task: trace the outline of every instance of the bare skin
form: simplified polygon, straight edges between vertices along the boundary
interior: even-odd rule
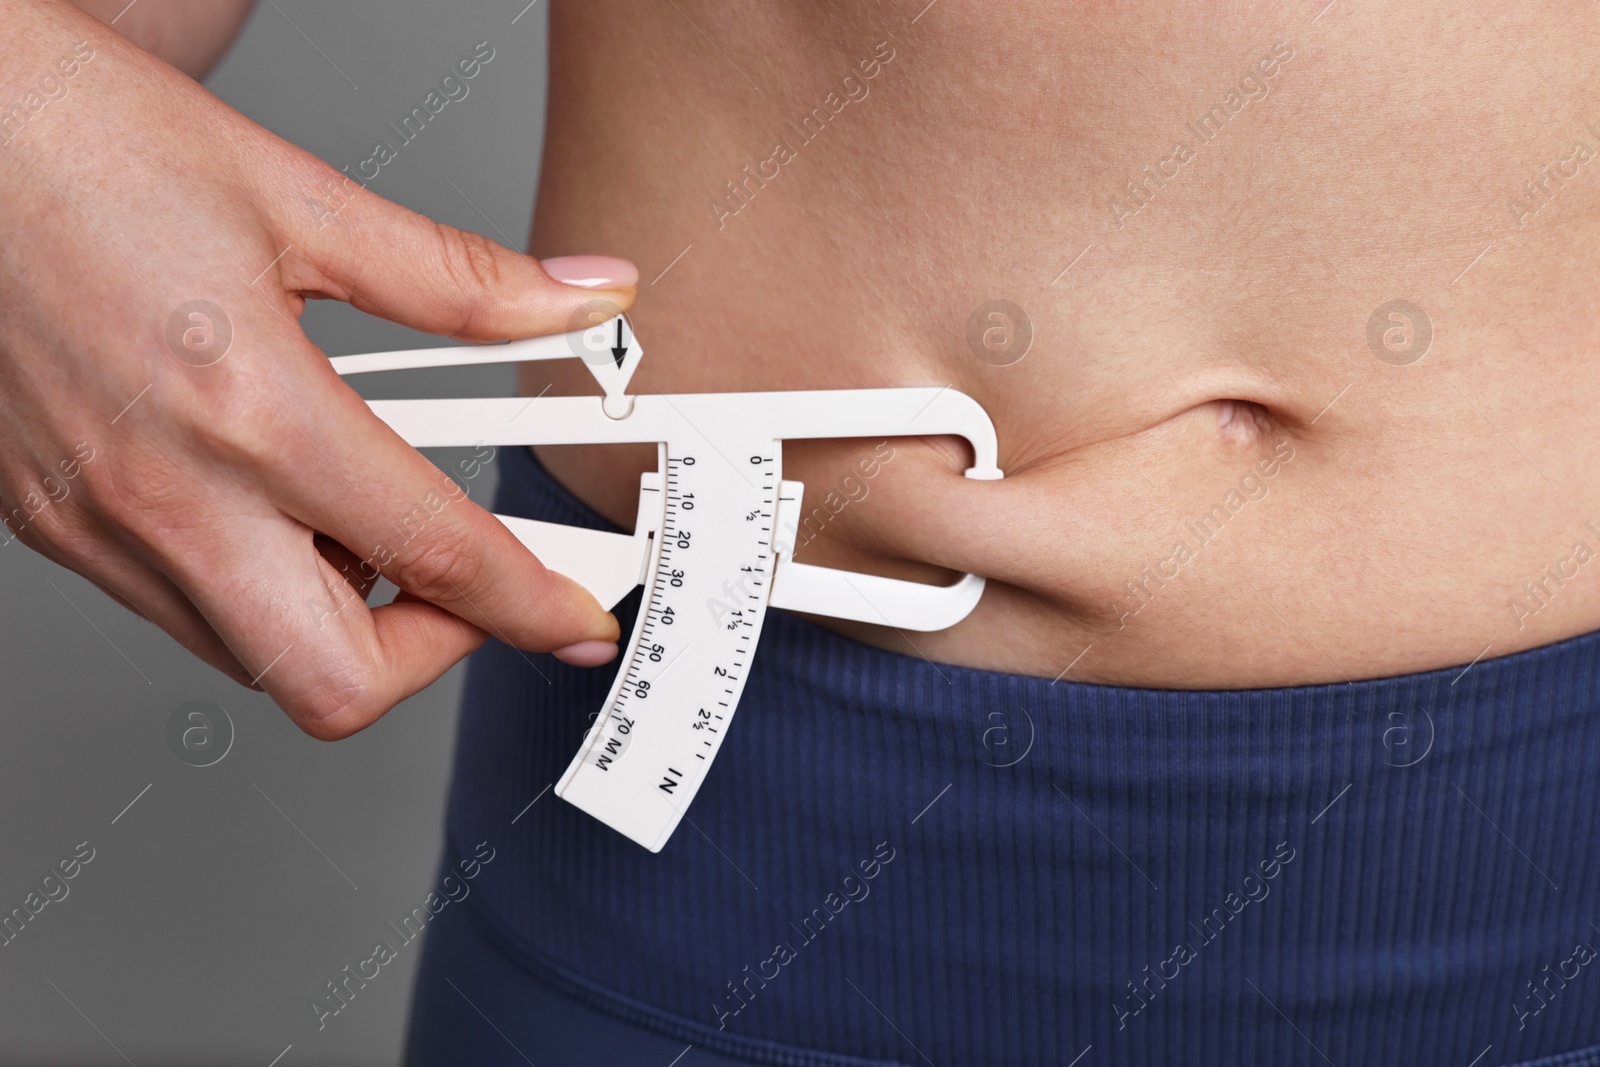
[[[196,79],[202,79],[213,69],[237,34],[254,5],[252,0],[141,0],[138,4],[125,0],[76,0],[76,6],[118,30],[124,37]]]
[[[1012,5],[1007,16],[965,0],[766,4],[558,2],[552,9],[551,109],[532,251],[545,256],[600,243],[640,262],[645,282],[634,318],[648,353],[635,385],[664,392],[947,384],[977,397],[997,424],[1004,483],[967,482],[953,442],[904,440],[861,497],[825,524],[798,558],[937,582],[969,570],[992,578],[980,607],[958,627],[929,635],[831,623],[868,642],[952,663],[1093,682],[1204,688],[1331,682],[1471,663],[1600,627],[1600,380],[1595,368],[1600,221],[1600,27],[1587,6],[1565,0],[1486,6],[1392,4]],[[540,456],[581,497],[625,526],[649,452],[547,447]],[[1020,304],[1032,321],[1032,347],[1019,363],[992,367],[967,345],[968,314],[994,298]],[[806,481],[808,509],[872,452],[874,441],[786,447],[784,476]],[[593,392],[581,369],[525,367],[525,391]],[[1396,298],[1423,309],[1433,337],[1419,360],[1418,321],[1380,316],[1373,348],[1368,320]],[[821,105],[827,126],[807,143],[788,125]],[[869,79],[861,65],[881,43],[894,54]],[[1234,92],[1205,133],[1187,128]]]
[[[333,740],[365,727],[494,634],[518,646],[593,662],[613,657],[617,621],[576,584],[545,569],[509,532],[371,414],[298,328],[306,298],[335,298],[416,328],[477,342],[560,331],[597,290],[558,283],[560,269],[421,217],[342,181],[332,168],[248,121],[172,67],[66,3],[0,0],[0,27],[9,43],[0,84],[0,508],[10,537],[85,575],[229,676],[268,692],[308,734]],[[215,61],[242,11],[223,3],[184,37],[190,5],[150,3],[148,14],[178,21],[129,25],[196,71]],[[620,260],[599,295],[626,307],[637,276]],[[369,609],[362,599],[382,573],[403,591],[394,603]],[[317,209],[331,186],[348,199],[332,224],[320,225]],[[222,309],[199,320],[173,313],[196,298]],[[231,345],[220,347],[220,321],[231,326]]]
[[[1594,531],[1600,383],[1591,368],[1600,165],[1573,156],[1577,141],[1598,152],[1594,25],[1581,5],[1550,0],[1510,10],[1239,3],[1187,13],[1073,5],[993,11],[957,0],[740,8],[598,2],[554,6],[551,119],[532,251],[541,256],[612,250],[647,265],[637,324],[650,352],[636,384],[669,391],[949,384],[981,400],[998,426],[1005,483],[967,483],[955,442],[906,440],[856,499],[802,548],[801,559],[936,581],[968,569],[993,579],[973,617],[937,635],[848,627],[857,638],[948,662],[1082,680],[1194,687],[1333,681],[1460,664],[1545,643],[1600,626]],[[305,188],[335,176],[59,2],[2,0],[0,22],[14,41],[0,84],[13,101],[84,37],[98,50],[70,108],[48,108],[0,158],[5,442],[0,454],[0,499],[10,514],[96,434],[67,501],[24,516],[21,539],[92,578],[223,670],[264,687],[315,735],[344,736],[435,676],[494,628],[528,649],[615,635],[615,623],[464,506],[438,528],[449,575],[476,575],[479,598],[391,567],[424,601],[336,613],[339,640],[319,640],[287,605],[316,596],[337,607],[364,513],[409,500],[438,477],[368,418],[292,324],[305,296],[340,297],[423,328],[479,341],[558,329],[591,294],[554,284],[535,264],[363,196],[338,244],[297,222]],[[243,7],[143,0],[117,27],[194,74],[219,57]],[[541,449],[542,457],[580,496],[625,525],[649,450]],[[164,316],[198,292],[230,307],[243,347],[203,381],[165,351]],[[1034,338],[1021,362],[993,367],[967,345],[968,316],[994,298],[1024,307]],[[819,495],[857,470],[876,442],[790,445],[785,470]],[[1406,364],[1417,323],[1379,320],[1380,359],[1367,340],[1373,312],[1399,298],[1423,308],[1434,333],[1426,356]],[[194,115],[226,132],[181,155],[148,147],[191,146]],[[820,106],[825,129],[807,142],[786,127]],[[593,391],[581,367],[554,375],[556,391]],[[271,659],[301,637],[325,655]],[[504,578],[541,596],[494,600]],[[545,364],[524,375],[529,393],[553,383]],[[293,242],[258,285],[243,283]],[[292,427],[276,409],[315,412]],[[778,138],[795,152],[771,170]]]

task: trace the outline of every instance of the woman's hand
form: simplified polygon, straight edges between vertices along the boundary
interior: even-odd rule
[[[86,577],[237,681],[266,690],[308,734],[327,740],[351,735],[430,682],[492,634],[524,650],[568,649],[571,660],[603,663],[619,633],[615,619],[576,584],[547,570],[497,521],[377,419],[307,339],[296,321],[307,297],[331,297],[420,330],[481,342],[563,331],[579,308],[598,297],[624,309],[633,299],[637,271],[618,259],[539,262],[385,201],[230,109],[188,78],[64,3],[0,0],[0,31],[11,44],[0,77],[0,501],[10,535]],[[363,600],[379,572],[403,590],[394,604],[368,609]]]

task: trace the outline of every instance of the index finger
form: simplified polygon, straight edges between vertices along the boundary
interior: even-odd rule
[[[279,507],[306,525],[328,535],[354,552],[370,575],[381,574],[413,597],[441,608],[516,647],[544,652],[588,641],[613,642],[621,634],[616,619],[581,586],[544,566],[504,525],[377,418],[357,395],[335,378],[337,396],[307,433],[311,447],[305,461],[323,468],[317,477],[293,477],[277,486]]]

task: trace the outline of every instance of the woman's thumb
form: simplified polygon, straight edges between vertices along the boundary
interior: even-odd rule
[[[632,304],[638,279],[637,268],[628,260],[598,255],[567,256],[540,261],[507,248],[483,236],[439,223],[363,190],[335,216],[319,219],[319,225],[300,237],[299,264],[309,268],[315,283],[296,286],[349,302],[357,308],[419,330],[470,341],[491,341],[562,332],[589,324],[595,300],[603,300],[621,312]]]

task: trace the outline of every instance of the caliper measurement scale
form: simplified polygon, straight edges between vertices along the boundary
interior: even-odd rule
[[[608,699],[605,715],[586,739],[584,750],[556,786],[559,795],[591,811],[617,801],[634,802],[583,769],[589,767],[608,773],[632,744],[646,745],[659,770],[652,800],[681,808],[692,797],[725,736],[725,729],[740,698],[761,630],[776,555],[774,541],[778,478],[776,453],[751,455],[744,479],[729,476],[727,467],[692,454],[674,457],[661,448],[665,487],[650,484],[661,480],[646,474],[641,495],[641,513],[653,491],[664,494],[659,536],[646,535],[652,549],[648,595],[622,671]],[[735,553],[724,555],[733,539],[719,536],[713,548],[702,523],[726,518],[729,511],[739,511],[743,536]],[[691,682],[698,674],[705,682],[699,697],[685,685],[668,686],[669,674]],[[586,786],[597,795],[582,800]]]
[[[581,331],[495,346],[446,348],[342,357],[332,361],[340,374],[552,358],[582,358],[601,384],[605,396],[371,401],[373,411],[414,447],[657,443],[658,470],[641,475],[638,515],[632,535],[590,530],[510,516],[496,516],[549,567],[582,584],[608,609],[642,583],[645,595],[612,689],[554,792],[652,851],[660,851],[702,783],[731,725],[751,668],[768,606],[925,632],[945,628],[965,617],[980,598],[985,580],[972,574],[945,588],[794,562],[794,535],[805,520],[802,484],[781,478],[783,440],[958,434],[975,450],[968,478],[999,479],[993,424],[975,400],[947,387],[629,396],[625,391],[642,353],[617,318]]]

